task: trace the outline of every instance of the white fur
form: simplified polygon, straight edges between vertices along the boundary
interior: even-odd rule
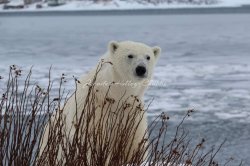
[[[105,62],[110,62],[113,64],[105,63],[97,77],[96,82],[96,89],[98,89],[96,105],[102,105],[103,99],[108,89],[108,85],[114,81],[115,85],[111,87],[108,97],[118,100],[123,96],[123,101],[127,98],[132,95],[137,97],[143,104],[144,93],[148,86],[149,81],[151,80],[154,67],[160,54],[160,47],[150,47],[144,44],[130,41],[126,41],[120,42],[113,41],[109,43],[109,44],[107,53],[101,58]],[[81,78],[75,95],[74,95],[68,100],[64,110],[64,112],[66,119],[66,126],[71,126],[75,119],[76,102],[75,97],[77,101],[77,111],[82,110],[83,108],[85,99],[87,94],[88,88],[87,84],[91,82],[96,71],[97,67],[92,70],[85,76]],[[138,130],[133,141],[133,148],[136,148],[138,144],[141,140],[147,128],[147,124],[146,115],[144,114]],[[143,78],[136,76],[135,71],[136,66],[143,64],[147,68],[146,76]],[[96,113],[97,117],[100,113],[100,110],[96,109]],[[129,54],[133,55],[132,59],[128,58]],[[149,55],[150,60],[146,60]],[[111,109],[115,111],[115,106]],[[69,134],[73,135],[73,131]],[[116,105],[117,101],[113,104]],[[46,144],[47,140],[44,141]],[[78,116],[80,114],[78,111]]]

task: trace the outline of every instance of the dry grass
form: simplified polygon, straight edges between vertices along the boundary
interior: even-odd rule
[[[0,101],[0,160],[0,165],[51,165],[55,166],[60,165],[73,165],[96,166],[108,165],[112,166],[117,165],[174,165],[187,165],[203,166],[220,165],[215,161],[215,157],[220,150],[221,146],[205,151],[203,147],[205,143],[204,139],[200,140],[195,146],[191,146],[191,138],[183,127],[185,119],[193,113],[193,110],[189,110],[176,128],[175,136],[171,139],[166,137],[168,130],[168,125],[169,117],[164,113],[160,114],[150,124],[139,146],[136,150],[132,150],[133,143],[129,140],[135,136],[135,132],[140,124],[140,119],[145,111],[141,107],[135,95],[132,104],[121,99],[116,101],[107,97],[103,99],[103,103],[100,110],[105,110],[96,123],[95,105],[96,93],[94,84],[90,85],[87,97],[84,104],[84,109],[78,112],[79,114],[75,124],[71,128],[75,135],[71,138],[66,131],[65,120],[63,112],[67,95],[63,90],[64,74],[60,80],[60,86],[56,97],[51,97],[52,84],[49,76],[47,88],[42,88],[37,85],[31,85],[31,70],[28,74],[24,82],[20,81],[22,71],[11,65],[6,85]],[[43,135],[43,130],[46,124],[49,129],[48,141],[45,148],[40,152],[40,146]],[[118,103],[115,112],[109,111],[114,103]],[[129,116],[124,116],[124,110],[129,111]],[[58,158],[58,153],[62,154],[62,158]],[[119,123],[125,120],[125,124]],[[1,76],[0,81],[4,81]],[[75,79],[77,85],[79,81]],[[105,121],[106,117],[110,121]],[[223,165],[229,165],[229,162]],[[53,114],[55,118],[51,118]],[[145,155],[147,159],[145,162]]]

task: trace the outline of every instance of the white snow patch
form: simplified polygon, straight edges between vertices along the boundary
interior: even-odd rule
[[[250,0],[220,0],[220,5],[227,6],[236,6],[249,5],[250,4]]]
[[[158,9],[179,8],[196,8],[223,7],[238,7],[244,5],[250,5],[250,0],[221,0],[216,4],[212,4],[208,5],[204,4],[199,5],[195,4],[191,4],[173,3],[170,4],[166,3],[161,3],[156,5],[151,3],[138,3],[134,1],[128,0],[129,1],[119,0],[112,0],[114,1],[103,3],[95,3],[87,1],[68,1],[63,5],[54,7],[50,7],[45,3],[38,3],[27,6],[26,5],[24,9],[19,9],[3,10],[3,4],[0,5],[0,11],[32,11],[69,11],[90,10],[125,10],[146,9]],[[23,4],[23,0],[11,0],[9,4],[10,5],[19,5]],[[41,9],[36,9],[36,4],[40,4],[44,7]]]
[[[224,120],[226,119],[241,118],[246,118],[250,116],[250,114],[246,112],[239,112],[235,111],[233,112],[231,111],[227,113],[223,112],[219,112],[214,114],[219,118]]]

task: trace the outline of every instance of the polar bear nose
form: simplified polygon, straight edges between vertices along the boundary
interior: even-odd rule
[[[146,68],[143,66],[137,66],[136,68],[136,72],[137,76],[144,76],[144,75],[146,72]]]

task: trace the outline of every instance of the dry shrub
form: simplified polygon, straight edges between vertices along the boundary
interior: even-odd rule
[[[11,65],[8,80],[0,101],[0,110],[1,114],[0,119],[0,165],[73,165],[96,166],[108,165],[112,166],[117,165],[174,165],[192,165],[201,166],[220,165],[214,160],[223,143],[219,147],[204,151],[205,139],[200,140],[194,147],[190,143],[192,139],[188,136],[188,132],[183,127],[185,119],[194,111],[189,110],[176,128],[175,134],[173,138],[167,138],[168,125],[169,117],[163,112],[151,122],[139,146],[135,151],[132,147],[133,143],[129,140],[134,139],[135,133],[140,123],[140,119],[148,108],[144,111],[136,96],[132,96],[133,102],[127,102],[127,100],[117,99],[118,100],[107,98],[109,90],[103,100],[103,105],[99,106],[103,113],[100,117],[96,117],[95,110],[96,110],[95,101],[97,92],[94,83],[99,71],[98,69],[92,83],[89,87],[88,94],[84,104],[84,109],[76,112],[79,114],[75,123],[70,127],[73,133],[71,138],[66,130],[65,119],[63,112],[67,95],[62,88],[65,76],[61,75],[60,84],[57,96],[52,97],[51,91],[52,87],[51,79],[49,74],[48,86],[44,88],[31,84],[31,69],[24,82],[20,81],[22,71]],[[48,141],[44,149],[40,149],[41,142],[43,141],[43,131],[46,124],[49,130]],[[109,111],[116,102],[116,110],[113,112]],[[129,111],[128,117],[124,115],[124,111]],[[75,79],[76,85],[80,84],[79,80]],[[62,157],[58,158],[59,153]],[[21,85],[25,85],[20,89]],[[98,118],[97,122],[94,118]],[[0,77],[1,82],[3,77]],[[228,162],[223,165],[228,165]],[[110,120],[105,121],[106,118]],[[122,121],[127,123],[120,123]]]
[[[58,107],[56,103],[50,100],[51,83],[48,85],[46,89],[42,89],[37,85],[31,85],[31,69],[23,83],[22,81],[21,84],[19,79],[21,76],[22,71],[13,65],[10,68],[8,79],[5,87],[0,87],[4,89],[3,90],[0,102],[0,165],[34,165],[38,155],[38,146],[40,143],[43,131],[43,127],[46,123],[49,118],[49,113],[54,111]],[[4,81],[2,76],[0,81]]]

